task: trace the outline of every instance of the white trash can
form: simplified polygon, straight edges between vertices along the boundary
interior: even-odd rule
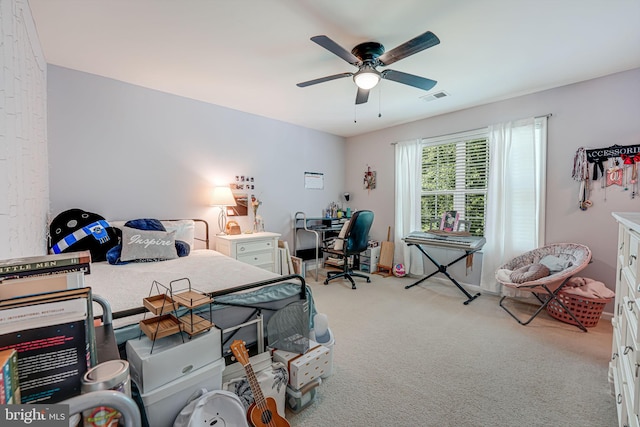
[[[327,331],[329,337],[328,341],[324,342],[318,341],[314,330],[311,330],[310,339],[317,342],[321,345],[329,349],[329,361],[325,373],[320,378],[325,379],[332,375],[333,371],[333,365],[334,351],[335,339],[333,333],[329,327]]]

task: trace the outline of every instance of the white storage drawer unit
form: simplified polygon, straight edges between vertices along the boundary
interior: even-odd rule
[[[640,284],[638,272],[640,247],[640,213],[613,213],[614,218],[619,222],[619,232],[616,277],[616,291],[613,324],[612,355],[610,363],[610,376],[613,380],[619,426],[640,427],[640,338],[639,334],[640,304]]]
[[[380,246],[376,247],[371,247],[364,251],[360,255],[360,270],[364,272],[368,272],[373,273],[378,270],[378,264],[380,256]]]
[[[233,235],[222,235],[216,236],[216,250],[226,255],[242,262],[256,266],[272,272],[277,272],[277,256],[278,240],[281,234],[268,232],[262,232],[258,233]]]

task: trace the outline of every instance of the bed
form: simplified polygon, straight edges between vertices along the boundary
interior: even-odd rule
[[[175,238],[189,244],[191,248],[189,255],[173,259],[154,262],[134,262],[123,265],[113,265],[105,261],[91,263],[89,274],[85,276],[85,286],[91,287],[93,293],[108,301],[111,307],[116,339],[119,345],[140,335],[139,321],[150,315],[143,306],[143,299],[178,285],[182,290],[187,282],[194,290],[213,297],[213,304],[201,310],[203,316],[210,317],[213,323],[223,331],[223,351],[228,355],[230,342],[234,339],[242,339],[249,345],[256,343],[259,350],[263,344],[268,320],[275,311],[295,301],[305,300],[309,305],[310,318],[315,312],[310,292],[302,277],[296,275],[284,276],[235,260],[209,248],[209,227],[205,220],[161,220],[167,231],[176,231]],[[122,227],[125,223],[121,221],[108,221],[112,227]],[[158,287],[154,283],[163,285]]]

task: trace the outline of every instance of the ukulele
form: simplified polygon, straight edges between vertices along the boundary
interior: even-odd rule
[[[233,354],[238,361],[243,366],[248,379],[250,387],[254,397],[254,401],[248,409],[247,418],[250,424],[254,427],[290,427],[289,422],[278,414],[276,400],[271,397],[265,398],[260,387],[250,362],[247,350],[243,341],[239,340],[234,340],[230,347]]]

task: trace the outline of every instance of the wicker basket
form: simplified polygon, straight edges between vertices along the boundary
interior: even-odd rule
[[[559,292],[556,297],[563,302],[580,322],[586,327],[595,327],[600,319],[605,305],[612,299],[605,299],[587,298],[563,292]],[[551,300],[546,308],[547,312],[556,319],[569,324],[577,325],[577,323],[556,300]]]

